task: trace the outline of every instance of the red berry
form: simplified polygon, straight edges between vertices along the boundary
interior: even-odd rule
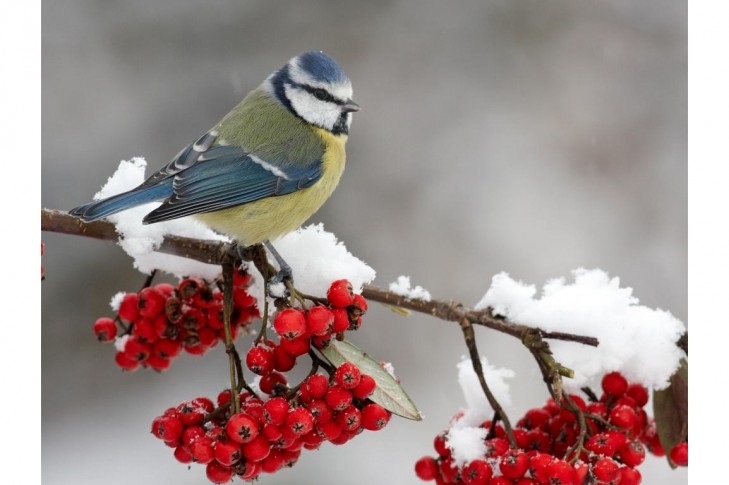
[[[283,372],[287,372],[295,367],[296,361],[296,357],[288,353],[280,346],[273,346],[274,362],[274,367],[276,371]]]
[[[193,298],[204,284],[202,281],[196,278],[186,278],[179,282],[177,289],[181,298],[188,300]]]
[[[499,468],[503,476],[504,476],[510,479],[517,479],[522,477],[526,472],[529,464],[529,460],[527,454],[520,450],[509,450],[503,455],[499,464]]]
[[[639,384],[630,384],[627,389],[626,395],[632,398],[636,403],[638,407],[643,407],[648,403],[649,395],[647,389],[643,386]]]
[[[619,405],[612,409],[609,418],[610,423],[620,428],[628,430],[632,429],[636,419],[636,414],[633,408],[623,405]]]
[[[169,368],[171,364],[170,360],[159,356],[152,353],[148,358],[144,364],[159,372],[165,371]]]
[[[688,466],[688,443],[684,442],[675,445],[670,451],[669,456],[671,460],[675,465],[680,466]]]
[[[123,298],[120,304],[118,312],[118,316],[122,319],[126,321],[131,322],[136,321],[139,316],[138,301],[138,295],[135,293],[127,293]]]
[[[555,459],[547,466],[546,471],[547,483],[551,485],[573,485],[575,472],[573,466],[563,460]]]
[[[152,320],[145,318],[141,318],[135,322],[132,328],[132,335],[138,340],[149,344],[156,342],[159,338]]]
[[[213,447],[215,460],[222,465],[229,467],[238,462],[242,456],[242,452],[241,445],[232,441],[215,441]]]
[[[309,352],[310,348],[310,339],[307,335],[303,335],[293,340],[282,338],[279,345],[282,350],[287,353],[295,357],[303,355]]]
[[[546,453],[535,453],[529,457],[529,473],[540,482],[547,482],[547,471],[549,466],[555,459],[554,457]]]
[[[340,387],[350,390],[358,386],[361,380],[361,373],[358,367],[354,364],[350,362],[346,362],[338,367],[334,375],[335,380]]]
[[[285,420],[285,428],[295,436],[303,436],[312,430],[314,425],[314,419],[310,411],[304,408],[295,408],[289,412]]]
[[[230,439],[238,443],[248,443],[258,436],[259,432],[259,427],[255,420],[243,413],[238,413],[231,416],[226,425],[226,431]]]
[[[628,381],[618,372],[612,372],[604,376],[602,380],[602,387],[604,392],[610,396],[617,398],[623,395],[626,391],[628,387]]]
[[[362,425],[364,429],[375,431],[379,430],[385,427],[389,421],[391,415],[383,407],[376,403],[372,403],[364,407],[361,412],[362,414]]]
[[[443,431],[435,437],[433,443],[435,451],[438,453],[439,457],[446,458],[450,456],[452,452],[447,446],[446,441],[447,431]]]
[[[486,462],[482,460],[474,460],[464,468],[461,475],[461,479],[465,485],[487,485],[493,475],[493,471],[490,465]]]
[[[287,381],[286,377],[282,374],[274,371],[270,373],[263,376],[260,381],[259,386],[262,392],[266,394],[274,394],[278,392],[285,392],[286,389],[288,389],[287,385]]]
[[[305,335],[307,329],[306,324],[306,320],[302,312],[299,310],[289,308],[281,311],[274,317],[274,328],[278,335],[283,339],[293,340],[301,336]]]
[[[307,409],[312,413],[316,423],[322,423],[330,420],[333,418],[334,412],[323,399],[314,399],[307,405]]]
[[[267,422],[278,426],[284,423],[288,412],[290,408],[288,401],[286,399],[279,397],[271,399],[264,404],[264,416]]]
[[[640,465],[645,460],[645,447],[638,441],[633,441],[628,444],[618,451],[618,459],[625,465],[632,467]]]
[[[323,349],[327,347],[331,344],[332,336],[330,333],[325,333],[325,334],[313,337],[311,342],[315,347],[319,349]]]
[[[345,309],[340,309],[336,308],[332,310],[334,317],[334,321],[332,327],[332,333],[341,333],[345,331],[349,328],[350,323],[348,313]]]
[[[166,298],[160,291],[153,287],[148,287],[141,290],[138,295],[138,309],[141,316],[152,319],[163,312],[165,307]]]
[[[494,476],[488,483],[488,485],[513,485],[514,483],[509,479],[503,476]]]
[[[271,373],[273,370],[275,365],[273,352],[270,347],[264,344],[259,344],[251,347],[246,356],[246,365],[251,371],[259,375],[265,375]]]
[[[365,298],[358,294],[353,295],[353,302],[352,304],[356,310],[356,316],[360,316],[366,313],[368,308],[367,302],[366,302]]]
[[[158,438],[164,441],[169,441],[169,442],[178,440],[181,436],[183,431],[183,424],[178,418],[169,416],[162,416],[154,419],[152,426],[152,433]]]
[[[201,464],[206,464],[211,462],[214,460],[213,439],[207,436],[203,435],[194,440],[189,446],[190,453],[192,454],[194,461],[195,461]]]
[[[532,429],[526,433],[524,440],[525,442],[522,448],[526,450],[537,450],[545,453],[550,451],[552,442],[550,435],[540,429]]]
[[[264,473],[274,473],[283,467],[285,458],[281,450],[272,449],[270,453],[261,463],[261,468]]]
[[[318,399],[323,398],[326,394],[329,387],[328,379],[324,376],[320,374],[314,374],[305,381],[304,385],[312,398]]]
[[[353,396],[358,399],[362,400],[367,398],[372,395],[376,387],[376,381],[370,375],[362,374],[361,377],[360,382],[352,391]]]
[[[199,331],[205,324],[205,317],[200,309],[191,307],[183,311],[180,319],[178,323],[179,326],[186,329],[191,330]]]
[[[341,425],[344,431],[352,432],[358,430],[360,427],[362,418],[361,413],[357,408],[353,406],[349,406],[343,410],[338,413],[336,417],[337,422]]]
[[[493,438],[485,442],[486,448],[486,457],[490,457],[490,458],[503,456],[509,449],[509,443],[505,439],[501,438]]]
[[[606,433],[599,433],[589,438],[585,444],[586,449],[596,454],[605,456],[612,457],[622,445],[622,441],[616,441],[613,436]]]
[[[130,337],[126,342],[124,348],[124,352],[129,359],[134,360],[138,362],[142,362],[146,360],[149,356],[151,352],[151,346],[145,343],[141,342],[134,337]]]
[[[599,482],[609,483],[616,480],[620,477],[619,466],[616,462],[609,458],[602,458],[596,462],[593,468],[593,473]]]
[[[620,470],[620,485],[640,485],[642,479],[641,475],[639,471],[633,468],[627,467],[621,467]]]
[[[214,461],[212,461],[206,465],[206,475],[209,480],[214,483],[220,484],[229,482],[231,480],[233,472],[232,469],[226,467],[221,465]]]
[[[184,446],[177,446],[174,452],[174,456],[180,463],[187,464],[192,463],[193,459],[192,455],[186,450]]]
[[[93,330],[97,338],[101,342],[108,342],[112,341],[116,337],[117,331],[116,323],[110,318],[103,317],[96,320],[93,327]]]
[[[417,461],[415,465],[415,472],[418,478],[425,481],[430,481],[435,479],[438,473],[438,465],[435,459],[429,456],[424,456]]]
[[[261,461],[267,457],[271,450],[271,446],[268,440],[263,436],[260,435],[242,446],[242,452],[246,460],[256,462]]]
[[[336,411],[340,411],[352,404],[352,395],[350,391],[334,385],[333,387],[329,388],[325,396],[325,399],[330,408]]]
[[[540,408],[535,409],[530,409],[525,415],[525,425],[530,429],[541,428],[546,426],[551,416],[549,412]]]
[[[327,307],[321,306],[315,306],[307,311],[306,317],[307,329],[310,334],[315,335],[322,335],[331,332],[334,321],[334,314]]]
[[[342,432],[342,427],[339,423],[334,420],[318,423],[316,425],[316,431],[326,439],[330,441],[336,440],[340,436]]]
[[[200,426],[193,425],[184,429],[181,438],[181,445],[189,449],[190,447],[196,440],[205,435],[205,430]]]
[[[333,282],[327,292],[327,298],[332,305],[337,308],[345,308],[352,304],[354,300],[353,290],[350,282],[344,278]]]

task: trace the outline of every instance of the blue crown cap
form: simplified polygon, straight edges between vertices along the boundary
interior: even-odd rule
[[[310,51],[301,54],[297,57],[300,68],[315,78],[330,83],[335,84],[348,82],[349,78],[333,59],[326,54],[320,51]]]

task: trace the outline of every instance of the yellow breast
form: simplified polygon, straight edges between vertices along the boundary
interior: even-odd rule
[[[195,216],[216,231],[232,237],[244,245],[250,245],[278,238],[298,228],[318,210],[334,191],[344,170],[346,157],[345,152],[346,135],[334,135],[323,129],[315,128],[316,133],[321,137],[326,148],[322,160],[322,173],[320,179],[310,187],[286,195],[270,197],[249,203],[215,212]]]

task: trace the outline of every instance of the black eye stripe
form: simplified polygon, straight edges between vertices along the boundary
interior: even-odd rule
[[[318,99],[329,102],[339,105],[343,105],[344,101],[338,99],[333,96],[327,91],[321,88],[317,88],[307,85],[301,85],[301,87],[305,90],[310,93]]]

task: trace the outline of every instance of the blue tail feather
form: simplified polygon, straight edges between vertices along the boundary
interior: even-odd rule
[[[172,195],[172,186],[171,181],[168,183],[162,183],[149,187],[139,187],[127,192],[116,195],[100,201],[95,201],[75,208],[70,211],[70,214],[80,218],[85,221],[94,221],[122,211],[147,203],[164,199]]]

